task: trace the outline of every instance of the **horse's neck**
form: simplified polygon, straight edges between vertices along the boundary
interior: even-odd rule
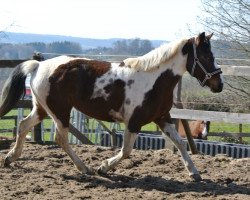
[[[166,68],[162,68],[162,69],[158,75],[157,79],[155,81],[156,86],[157,84],[157,88],[161,89],[162,94],[164,95],[166,92],[166,95],[172,95],[174,90],[174,89],[179,81],[181,77],[181,75],[175,74],[174,73],[172,70],[173,69]]]
[[[150,72],[155,70],[159,70],[162,66],[165,67],[173,69],[174,74],[182,75],[186,70],[186,68],[184,64],[187,60],[187,56],[183,55],[182,50],[182,48],[186,40],[182,40],[175,43],[174,43],[163,45],[142,56],[135,58],[128,58],[124,60],[125,65],[137,71],[143,71]]]
[[[179,53],[174,56],[173,58],[168,61],[169,62],[163,63],[161,64],[163,68],[171,70],[174,75],[181,76],[186,72],[186,68],[187,56],[186,56],[179,52]]]

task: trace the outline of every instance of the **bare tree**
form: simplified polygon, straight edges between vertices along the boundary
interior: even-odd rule
[[[220,38],[230,42],[235,50],[243,51],[247,53],[247,56],[250,56],[250,1],[248,0],[201,0],[203,8],[205,15],[199,17],[199,22],[209,30],[215,32]]]
[[[5,29],[0,30],[0,41],[1,43],[1,38],[8,38],[8,36],[6,32],[9,30],[7,29],[9,29],[15,25],[15,22],[12,22],[11,24],[4,28]]]
[[[250,0],[201,0],[202,6],[203,14],[198,17],[198,23],[205,27],[206,31],[215,33],[215,39],[212,43],[214,52],[218,56],[226,58],[233,58],[231,59],[222,59],[219,64],[230,65],[249,65],[250,51]],[[192,87],[189,93],[184,94],[184,101],[197,102],[193,105],[189,104],[185,106],[190,107],[199,105],[199,109],[230,111],[231,112],[249,112],[250,108],[250,77],[225,76],[225,86],[223,92],[218,95],[212,95],[206,96],[198,94],[196,95]],[[237,58],[248,58],[246,59],[232,60]]]

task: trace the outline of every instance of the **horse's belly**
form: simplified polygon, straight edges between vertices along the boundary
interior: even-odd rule
[[[120,112],[119,113],[119,108],[115,108],[115,107],[107,103],[99,102],[99,103],[92,101],[93,102],[89,101],[91,102],[80,104],[82,105],[75,105],[74,107],[78,110],[90,117],[93,118],[104,121],[112,122],[117,121],[122,121],[121,118],[122,118]],[[121,117],[116,117],[116,116],[120,116]]]

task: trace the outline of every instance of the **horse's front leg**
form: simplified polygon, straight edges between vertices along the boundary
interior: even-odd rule
[[[185,147],[185,143],[184,142],[179,135],[175,128],[175,125],[167,122],[162,122],[156,122],[160,128],[167,137],[171,139],[171,140],[180,152],[185,166],[189,173],[189,176],[195,180],[196,181],[200,181],[202,180],[200,175],[193,163]]]
[[[133,147],[135,141],[137,136],[137,133],[132,133],[130,132],[126,129],[124,133],[123,141],[123,145],[119,153],[115,156],[102,162],[102,164],[98,169],[98,173],[102,174],[106,174],[109,170],[115,167],[121,160],[126,158],[131,154]]]

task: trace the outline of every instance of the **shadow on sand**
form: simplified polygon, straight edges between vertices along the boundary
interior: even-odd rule
[[[232,181],[231,182],[226,180],[219,183],[212,181],[208,179],[203,180],[200,182],[182,182],[175,180],[167,180],[160,177],[152,176],[148,176],[141,178],[136,178],[128,176],[120,175],[113,175],[115,174],[105,176],[101,176],[95,175],[93,176],[79,175],[80,174],[72,176],[62,175],[62,178],[66,180],[73,180],[79,182],[87,183],[89,188],[93,187],[97,187],[101,185],[109,189],[130,188],[134,188],[141,189],[145,191],[150,191],[155,190],[168,193],[185,193],[187,192],[206,193],[209,195],[224,195],[243,194],[250,195],[250,188],[247,186],[238,185]]]

